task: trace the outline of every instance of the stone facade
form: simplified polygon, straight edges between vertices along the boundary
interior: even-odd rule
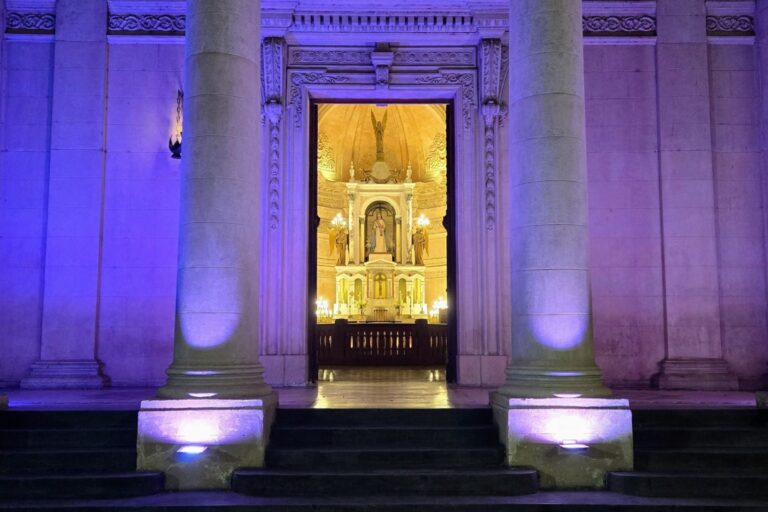
[[[767,222],[764,209],[768,113],[764,92],[768,74],[768,9],[765,1],[660,0],[637,2],[583,2],[589,267],[595,358],[608,385],[708,388],[760,387],[768,360],[766,285]],[[90,0],[94,8],[80,8],[82,2],[4,0],[2,6],[0,164],[0,329],[4,354],[0,361],[0,385],[161,385],[172,359],[179,236],[180,161],[171,159],[166,140],[175,133],[177,89],[183,88],[185,1],[142,2]],[[338,1],[330,12],[323,2],[308,0],[286,9],[282,2],[262,2],[263,106],[259,139],[251,142],[254,160],[261,158],[261,181],[254,195],[260,258],[260,300],[253,301],[266,380],[275,386],[306,383],[308,129],[310,100],[452,101],[455,114],[457,245],[458,380],[464,385],[501,385],[513,337],[512,229],[515,212],[510,172],[508,94],[510,77],[524,72],[508,55],[508,1],[416,1],[360,11],[359,2]],[[389,65],[372,58],[376,43],[391,43],[394,55]]]

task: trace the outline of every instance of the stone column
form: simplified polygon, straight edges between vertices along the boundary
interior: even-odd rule
[[[51,130],[45,258],[40,360],[32,365],[30,375],[21,381],[22,388],[99,388],[106,382],[97,359],[103,196],[103,186],[105,167],[105,136],[107,44],[107,3],[103,0],[58,0],[56,4],[56,22],[51,111],[52,126]]]
[[[500,390],[503,395],[522,397],[551,397],[557,392],[593,397],[609,395],[610,391],[601,384],[601,373],[594,361],[592,345],[589,268],[588,261],[586,142],[581,2],[576,0],[511,0],[510,5],[510,39],[509,144],[512,191],[512,313],[513,317],[512,362],[508,368],[506,382]]]
[[[660,169],[666,336],[666,357],[660,366],[659,387],[669,389],[736,389],[739,384],[723,359],[721,334],[714,181],[710,107],[708,45],[706,31],[706,0],[658,0],[657,5],[658,42],[657,47]]]
[[[607,471],[632,469],[632,423],[627,401],[597,398],[611,394],[601,381],[601,373],[594,362],[592,346],[587,218],[586,140],[581,0],[510,0],[509,63],[510,74],[509,123],[509,143],[512,216],[510,223],[512,246],[512,359],[505,384],[490,397],[509,465],[533,466],[539,471],[541,488],[603,487]]]
[[[182,170],[179,252],[174,360],[168,371],[168,382],[157,392],[161,398],[184,398],[203,395],[222,398],[263,397],[272,392],[263,379],[263,368],[260,363],[257,331],[259,210],[260,72],[260,2],[255,0],[189,0],[187,9],[184,148]]]
[[[273,391],[264,381],[258,346],[258,295],[260,216],[260,45],[260,2],[256,0],[187,0],[184,150],[182,160],[182,186],[174,362],[169,366],[167,384],[157,392],[160,399],[142,402],[138,425],[138,469],[164,471],[167,490],[229,489],[232,470],[238,467],[261,466],[276,402]]]

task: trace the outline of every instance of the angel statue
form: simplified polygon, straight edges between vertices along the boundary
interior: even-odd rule
[[[423,225],[418,225],[415,230],[412,236],[412,240],[415,258],[415,265],[424,266],[424,254],[428,255],[429,245],[429,237],[427,229]]]
[[[384,132],[386,128],[387,120],[387,112],[385,109],[384,115],[382,121],[377,121],[373,111],[370,112],[371,118],[372,123],[375,134],[376,142],[376,161],[384,161],[384,151],[383,142]]]
[[[346,225],[342,223],[332,223],[329,229],[329,254],[333,256],[334,249],[338,250],[339,255],[336,264],[338,266],[342,266],[346,264],[345,258],[348,244],[348,231]]]

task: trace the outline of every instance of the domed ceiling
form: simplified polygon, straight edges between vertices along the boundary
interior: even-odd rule
[[[384,160],[392,170],[399,171],[403,177],[410,161],[412,169],[412,181],[417,182],[439,181],[446,171],[446,106],[442,104],[413,105],[409,104],[392,104],[385,106],[370,104],[321,104],[319,108],[318,153],[318,171],[327,181],[349,181],[350,162],[354,162],[356,179],[360,179],[365,170],[370,170],[376,159],[376,137],[371,117],[372,112],[377,121],[382,122],[386,111],[387,117],[383,138]]]

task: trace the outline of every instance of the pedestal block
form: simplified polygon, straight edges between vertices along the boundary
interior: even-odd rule
[[[667,359],[660,364],[661,370],[658,380],[658,388],[663,389],[700,390],[737,390],[739,386],[738,379],[731,371],[728,364],[723,359],[709,358],[678,358],[676,359]]]
[[[605,484],[605,475],[611,471],[631,470],[633,465],[632,415],[627,400],[620,399],[570,398],[511,398],[496,391],[490,395],[495,421],[500,430],[500,438],[506,449],[506,463],[511,466],[531,466],[538,470],[541,489],[586,488],[602,488]]]
[[[237,468],[263,466],[265,449],[277,404],[276,395],[272,394],[258,399],[215,399],[150,400],[143,401],[139,412],[137,445],[138,451],[137,470],[161,471],[166,474],[166,489],[175,491],[217,489],[229,489],[231,473]]]

